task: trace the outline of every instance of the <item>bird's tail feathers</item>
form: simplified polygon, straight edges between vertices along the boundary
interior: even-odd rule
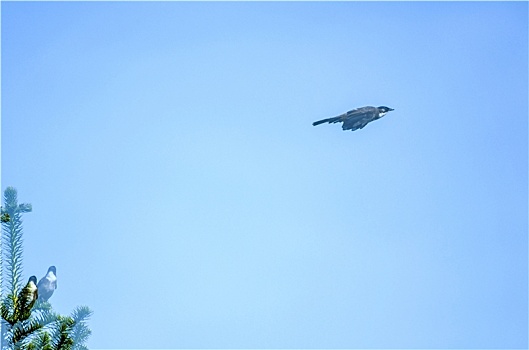
[[[334,117],[321,120],[317,121],[312,124],[314,126],[325,123],[333,123],[340,122],[341,120],[341,116],[336,116],[338,117]]]

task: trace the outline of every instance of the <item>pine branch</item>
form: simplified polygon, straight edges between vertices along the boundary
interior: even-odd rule
[[[11,332],[12,336],[11,337],[10,344],[14,344],[15,348],[20,345],[26,338],[32,334],[36,334],[36,332],[42,329],[43,325],[37,320],[34,319],[22,322],[18,322],[12,327]]]
[[[58,321],[57,319],[58,326],[52,334],[52,342],[56,350],[71,350],[74,344],[73,340],[70,336],[71,331],[75,324],[75,321],[70,317],[59,316]]]
[[[86,323],[88,319],[93,313],[87,306],[79,306],[73,311],[71,316],[75,323],[75,324],[70,335],[74,343],[73,350],[83,350],[87,348],[84,345],[84,344],[92,333],[88,327]]]
[[[8,187],[4,192],[4,200],[5,206],[3,209],[3,214],[7,214],[10,218],[8,222],[2,222],[2,244],[5,251],[5,268],[7,280],[8,294],[14,295],[18,295],[21,285],[20,279],[22,274],[22,258],[23,250],[22,245],[23,241],[22,236],[22,223],[21,214],[31,212],[32,208],[31,204],[18,204],[17,191],[14,187]]]
[[[24,344],[28,344],[34,341],[44,333],[46,334],[58,328],[60,316],[49,309],[33,309],[33,311],[30,319],[25,321],[18,321],[9,332],[10,336],[8,339],[8,343],[13,345],[15,349],[18,348],[25,349]],[[52,341],[50,335],[50,343]]]
[[[15,297],[11,295],[8,295],[10,296],[6,296],[2,301],[2,303],[0,306],[0,313],[3,319],[4,320],[11,326],[13,326],[17,321],[15,315],[15,311],[14,313],[15,308],[14,306],[16,302]]]
[[[0,221],[3,223],[9,222],[10,221],[10,217],[8,213],[4,212],[4,209],[2,208],[0,208]]]
[[[27,345],[27,350],[53,350],[53,347],[51,343],[51,338],[47,332],[42,332],[44,333],[39,334],[34,340]]]

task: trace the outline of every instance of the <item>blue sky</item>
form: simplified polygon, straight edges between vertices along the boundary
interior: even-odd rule
[[[528,348],[527,132],[528,102],[528,4],[523,2],[422,3],[408,2],[212,3],[2,2],[2,179],[1,187],[16,186],[20,201],[33,203],[33,212],[25,216],[25,275],[43,276],[49,265],[57,265],[58,288],[51,301],[57,312],[68,313],[78,304],[93,308],[89,346],[96,349],[129,348]],[[314,127],[310,123],[365,105],[388,105],[396,110],[361,130],[344,132],[337,124]]]

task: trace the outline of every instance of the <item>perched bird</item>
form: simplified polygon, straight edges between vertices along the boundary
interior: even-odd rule
[[[23,320],[27,320],[31,314],[31,310],[36,301],[38,297],[37,279],[36,276],[31,276],[28,281],[26,285],[19,294],[16,314],[19,321]]]
[[[42,278],[40,280],[37,285],[39,293],[39,298],[44,301],[48,301],[51,296],[53,295],[54,291],[57,287],[56,266],[50,266],[46,275]]]
[[[395,110],[385,106],[374,107],[370,106],[365,107],[357,108],[338,116],[317,121],[313,123],[313,126],[328,122],[328,123],[332,123],[343,122],[342,128],[344,131],[349,129],[353,131],[365,127],[369,123],[373,121],[382,118],[387,112]]]

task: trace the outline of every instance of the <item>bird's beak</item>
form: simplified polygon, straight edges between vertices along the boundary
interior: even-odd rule
[[[394,109],[390,108],[389,107],[389,111],[394,111]]]

